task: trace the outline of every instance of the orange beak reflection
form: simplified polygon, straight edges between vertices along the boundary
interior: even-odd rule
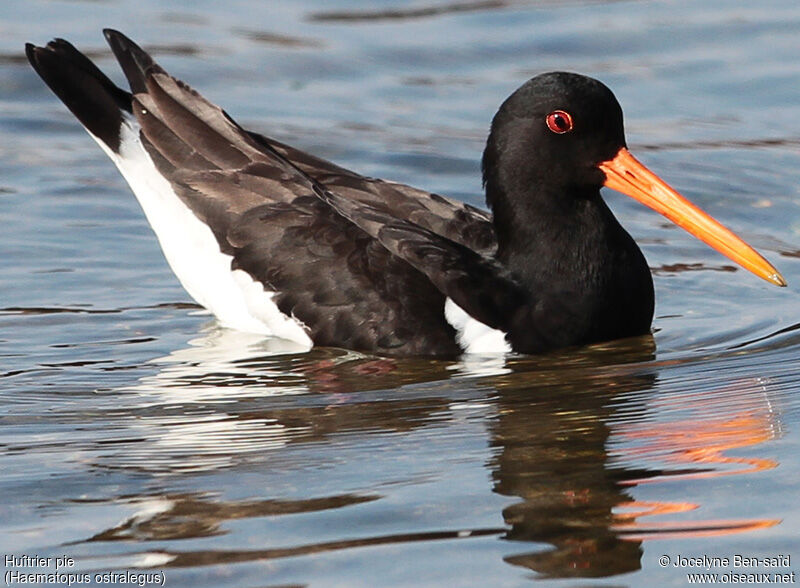
[[[676,224],[754,274],[778,286],[787,286],[786,282],[779,272],[757,252],[728,229],[683,197],[631,155],[627,148],[622,148],[613,159],[601,163],[597,166],[606,174],[605,186],[614,189],[635,199],[663,215]]]

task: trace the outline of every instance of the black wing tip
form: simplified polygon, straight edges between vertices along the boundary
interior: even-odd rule
[[[111,41],[112,43],[112,39],[119,38],[124,39],[131,42],[129,38],[118,30],[108,27],[102,29],[103,34],[110,44]]]
[[[107,42],[118,59],[120,54],[126,55],[131,54],[132,57],[134,53],[144,53],[144,51],[131,39],[122,33],[114,29],[106,28],[102,31]]]
[[[114,29],[106,28],[103,33],[109,45],[123,70],[126,77],[134,94],[147,92],[146,81],[149,76],[156,73],[166,73],[153,59],[150,55],[126,35]]]

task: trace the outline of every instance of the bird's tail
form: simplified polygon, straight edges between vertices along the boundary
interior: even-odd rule
[[[26,43],[26,54],[32,66],[49,87],[64,103],[90,133],[115,153],[119,152],[121,128],[126,116],[131,113],[131,94],[118,87],[83,54],[68,42],[62,39],[55,39],[42,48]]]

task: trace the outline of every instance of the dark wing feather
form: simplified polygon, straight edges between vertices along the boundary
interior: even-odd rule
[[[389,216],[382,210],[365,203],[353,201],[326,190],[318,189],[318,196],[372,237],[376,239],[394,255],[406,261],[425,275],[441,291],[474,318],[493,328],[508,331],[519,309],[523,309],[528,298],[526,293],[514,278],[501,264],[458,243],[411,222]]]
[[[492,255],[497,248],[496,237],[490,213],[467,204],[403,184],[362,176],[332,163],[270,138],[250,132],[250,136],[263,145],[272,149],[298,169],[330,191],[350,200],[364,203],[383,211],[392,217],[405,219],[484,255]]]

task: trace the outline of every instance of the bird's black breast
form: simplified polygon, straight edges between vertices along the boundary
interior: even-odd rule
[[[500,252],[504,261],[527,291],[529,303],[517,309],[515,316],[509,318],[508,338],[515,352],[535,353],[566,346],[587,344],[648,333],[652,319],[654,303],[652,277],[644,256],[629,234],[622,227],[602,200],[598,198],[581,202],[581,208],[563,216],[549,215],[543,228],[532,227],[528,237],[515,239],[516,248]]]

